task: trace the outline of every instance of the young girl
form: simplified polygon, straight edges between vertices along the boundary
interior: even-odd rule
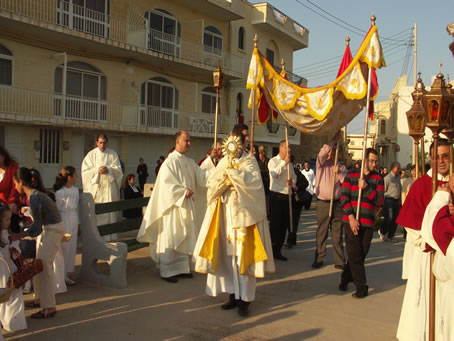
[[[32,318],[44,318],[53,317],[56,313],[55,288],[55,280],[53,264],[57,251],[61,243],[64,233],[65,228],[56,205],[46,193],[40,177],[36,171],[21,167],[15,172],[14,180],[16,188],[19,193],[25,193],[29,201],[31,213],[34,221],[32,225],[23,232],[16,234],[12,234],[11,239],[12,241],[29,236],[34,237],[42,233],[41,239],[37,246],[36,258],[42,260],[43,264],[43,271],[34,278],[35,300],[28,305],[35,307],[42,307],[40,311],[31,315]]]
[[[74,264],[77,245],[77,238],[79,226],[79,192],[78,188],[74,187],[78,179],[76,169],[71,166],[66,166],[57,174],[55,183],[53,187],[56,192],[56,203],[62,217],[63,222],[65,226],[65,232],[71,235],[71,239],[67,242],[62,243],[61,246],[64,258],[65,276],[66,284],[71,285],[76,284],[66,274],[74,271]]]
[[[6,287],[9,278],[17,269],[17,268],[13,261],[13,257],[16,258],[20,254],[18,241],[10,243],[9,240],[9,228],[10,226],[12,213],[6,205],[5,207],[0,207],[0,254],[8,263],[11,270],[11,274],[9,273],[6,265],[2,261],[0,264],[0,287]],[[0,304],[0,320],[4,329],[10,331],[16,331],[28,328],[27,327],[24,312],[24,302],[21,288],[17,289],[14,289],[8,301],[4,303]]]

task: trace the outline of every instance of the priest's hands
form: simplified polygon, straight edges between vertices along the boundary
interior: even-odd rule
[[[189,189],[186,189],[185,195],[187,199],[188,198],[192,197],[193,193],[193,191]]]
[[[448,207],[450,215],[453,216],[454,216],[454,205],[451,203],[449,203]]]
[[[100,174],[104,174],[108,173],[108,168],[104,166],[100,166],[102,167],[99,167],[98,172]]]
[[[356,219],[354,215],[350,214],[349,217],[349,224],[352,231],[354,235],[358,235],[359,229],[360,229],[360,225],[358,221]]]

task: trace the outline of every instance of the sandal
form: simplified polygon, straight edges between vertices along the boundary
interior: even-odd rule
[[[24,305],[25,307],[30,308],[35,308],[40,307],[40,303],[35,303],[35,301],[27,301],[29,302],[25,302]]]
[[[50,313],[48,313],[48,309],[44,309],[40,311],[31,315],[30,317],[35,319],[50,318],[54,317],[54,316],[57,312],[56,310]]]

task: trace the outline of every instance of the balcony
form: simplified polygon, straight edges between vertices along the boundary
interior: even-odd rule
[[[203,81],[211,80],[213,68],[220,64],[227,79],[240,79],[244,77],[244,64],[249,62],[242,56],[233,54],[220,50],[208,51],[201,41],[194,41],[146,28],[145,24],[125,20],[78,6],[62,0],[0,0],[0,31],[22,37],[30,41],[45,41],[48,46],[54,45],[60,50],[79,55],[87,51],[100,57],[115,58],[132,61],[159,69],[169,70],[182,74],[198,74]],[[182,34],[189,36],[202,36],[201,32],[193,32],[188,29],[184,28]],[[223,2],[213,0],[208,2],[212,3]]]
[[[286,36],[294,51],[308,47],[309,41],[309,30],[302,26],[266,2],[264,3],[258,3],[253,5],[254,9],[252,13],[252,25],[258,25],[264,29],[274,34],[282,35]]]
[[[20,122],[25,124],[58,126],[63,127],[76,127],[86,129],[100,129],[108,131],[120,131],[134,133],[148,133],[164,135],[172,135],[179,129],[184,129],[190,132],[192,136],[207,137],[213,137],[215,115],[183,111],[158,107],[130,104],[115,103],[107,101],[90,99],[67,95],[65,99],[63,95],[46,92],[10,87],[0,87],[0,121]],[[219,134],[225,134],[229,132],[229,115],[219,115]]]
[[[307,79],[303,77],[286,70],[287,78],[289,81],[300,86],[307,87]],[[280,73],[283,67],[274,65],[275,66],[273,66],[276,71]]]

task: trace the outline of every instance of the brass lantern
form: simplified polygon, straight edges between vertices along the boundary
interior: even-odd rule
[[[424,100],[424,96],[427,92],[423,83],[420,77],[419,77],[415,86],[415,90],[412,94],[413,102],[412,106],[409,111],[406,112],[407,119],[409,130],[409,134],[413,139],[418,140],[425,135],[424,134],[426,124],[425,119]]]
[[[219,65],[218,65],[216,69],[217,70],[213,72],[213,80],[214,88],[218,91],[222,88],[223,84],[223,78],[224,76]]]
[[[414,92],[411,94],[413,99],[413,103],[411,108],[406,113],[409,130],[409,134],[412,138],[414,143],[414,161],[416,168],[416,175],[417,179],[420,175],[419,144],[422,137],[423,139],[425,132],[425,119],[424,100],[424,96],[426,93],[425,87],[419,75],[415,88]],[[423,175],[424,163],[424,153],[422,150],[422,166],[421,170]],[[422,144],[424,146],[424,138]]]
[[[444,79],[444,75],[440,72],[436,77],[429,92],[425,96],[426,120],[427,127],[431,129],[434,135],[439,133],[442,130],[450,127],[451,119],[450,110],[454,100],[454,98]]]

